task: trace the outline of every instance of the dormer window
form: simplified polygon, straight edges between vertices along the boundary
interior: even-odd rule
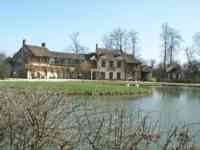
[[[102,67],[105,67],[106,65],[106,63],[104,59],[101,64]]]
[[[118,61],[117,64],[117,68],[121,68],[121,61]]]
[[[109,65],[112,69],[114,67],[114,63],[115,62],[111,61],[110,60]]]

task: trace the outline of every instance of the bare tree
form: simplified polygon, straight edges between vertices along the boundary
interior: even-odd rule
[[[195,47],[195,48],[200,49],[200,32],[198,32],[194,34],[193,37],[193,43]]]
[[[126,30],[119,28],[117,28],[112,31],[114,32],[111,32],[110,36],[112,40],[113,44],[113,47],[116,49],[120,49],[121,50],[125,48],[126,47],[125,42],[126,44]]]
[[[110,36],[109,34],[105,34],[103,37],[102,42],[105,48],[109,48],[112,49],[113,47],[113,41]]]
[[[198,32],[194,34],[192,38],[193,42],[193,44],[190,49],[191,52],[193,57],[195,60],[195,61],[199,61],[200,59],[200,32]]]
[[[193,48],[185,48],[185,54],[189,65],[192,65],[192,63],[195,59],[194,53],[192,49]]]
[[[128,45],[127,40],[128,40],[127,37],[127,33],[125,29],[117,28],[115,29],[110,33],[104,35],[103,39],[103,43],[105,47],[110,48],[123,50],[127,48],[127,43]]]
[[[70,49],[76,54],[78,54],[85,51],[86,50],[86,46],[85,48],[80,42],[79,37],[80,36],[79,32],[75,32],[73,33],[69,36],[69,37],[71,41]]]
[[[161,39],[162,46],[164,49],[162,50],[163,56],[163,68],[164,72],[166,72],[167,60],[167,52],[170,45],[170,40],[169,42],[170,38],[170,28],[168,24],[167,23],[163,23],[165,24],[162,24],[162,31],[160,35]]]
[[[150,65],[152,69],[154,69],[156,61],[155,59],[151,59],[150,61]]]
[[[138,33],[136,31],[132,30],[128,32],[126,29],[118,28],[116,28],[111,32],[107,34],[105,34],[102,41],[104,46],[104,47],[108,48],[117,49],[121,50],[126,53],[130,53],[135,57],[136,55],[136,46],[138,38]],[[131,49],[131,52],[130,51]]]
[[[133,30],[129,32],[128,35],[130,43],[130,46],[132,51],[132,55],[135,57],[136,56],[135,52],[136,54],[136,46],[138,38],[138,32],[137,32]]]
[[[146,150],[151,149],[150,146],[155,145],[159,149],[167,150],[170,146],[178,150],[192,150],[194,145],[193,138],[198,135],[198,132],[191,132],[190,127],[192,125],[199,125],[199,123],[192,123],[188,125],[178,126],[172,126],[166,133],[163,139],[161,138],[164,132],[160,129],[159,121],[152,120],[151,115],[146,115],[140,111],[136,111],[131,113],[126,111],[126,108],[113,108],[108,110],[104,110],[92,107],[87,104],[80,105],[77,101],[74,105],[74,101],[68,100],[63,92],[51,92],[40,90],[29,90],[8,88],[8,89],[0,89],[0,149],[7,150],[36,150],[59,149],[64,150],[64,148],[72,149],[91,150]]]
[[[178,49],[182,40],[182,38],[180,34],[175,29],[171,28],[169,33],[170,39],[169,55],[169,64],[172,65],[174,60],[174,55],[175,55],[177,51],[177,47]]]
[[[162,26],[162,31],[160,37],[161,35],[161,41],[163,49],[162,51],[163,57],[163,69],[164,73],[166,72],[166,68],[169,63],[170,65],[174,63],[174,55],[176,54],[177,50],[178,46],[179,47],[182,40],[182,38],[180,34],[179,35],[178,31],[171,27],[166,23],[165,22]]]
[[[29,90],[2,89],[0,91],[0,149],[9,150],[35,150],[48,149],[51,147],[57,149],[68,140],[72,134],[68,133],[73,131],[72,129],[68,130],[65,123],[67,117],[75,110],[76,106],[70,105],[61,93],[54,93],[46,91],[36,90],[37,91]]]
[[[9,77],[10,71],[10,70],[9,66],[10,68],[9,63],[7,60],[7,57],[4,55],[6,54],[0,53],[0,79],[3,79]]]

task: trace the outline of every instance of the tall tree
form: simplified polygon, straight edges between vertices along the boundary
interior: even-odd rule
[[[104,45],[105,48],[109,48],[118,49],[122,50],[123,52],[130,53],[130,49],[131,50],[131,54],[135,57],[136,50],[136,46],[138,37],[138,33],[135,31],[134,30],[128,31],[126,29],[118,28],[117,28],[112,31],[112,32],[105,34],[102,41]]]
[[[195,47],[195,48],[200,49],[200,32],[198,32],[194,34],[192,38],[193,38],[193,43]]]
[[[0,53],[0,78],[3,79],[9,76],[9,66],[7,62],[6,61],[6,56],[2,53]]]
[[[111,38],[113,43],[113,47],[116,49],[120,49],[121,50],[126,48],[126,45],[125,44],[127,39],[126,35],[127,37],[126,32],[126,30],[119,28],[115,28],[117,29],[114,29],[112,33],[110,35]]]
[[[200,32],[198,32],[194,34],[192,38],[193,42],[192,48],[192,52],[195,57],[195,59],[199,60],[200,54]]]
[[[80,36],[79,32],[75,32],[73,33],[69,36],[69,37],[71,41],[70,49],[75,53],[78,54],[85,51],[86,50],[86,46],[85,48],[80,42],[79,37]]]
[[[165,22],[162,26],[161,39],[163,49],[162,53],[163,51],[163,68],[164,72],[166,72],[166,68],[167,64],[173,64],[174,60],[174,55],[176,54],[177,50],[178,46],[179,47],[182,40],[182,38],[180,34],[179,35],[178,31],[171,27],[166,23]]]
[[[156,62],[156,60],[155,59],[151,59],[150,61],[150,65],[153,70]]]
[[[127,48],[127,43],[128,45],[127,40],[128,40],[127,37],[127,33],[125,29],[117,28],[115,29],[111,32],[104,35],[103,40],[104,47],[109,48],[118,49],[123,50]]]
[[[138,38],[138,33],[135,31],[133,30],[129,32],[128,35],[130,43],[130,46],[132,51],[132,55],[135,57],[136,56],[135,52],[136,54],[136,46]]]
[[[192,50],[193,49],[187,48],[185,50],[186,57],[189,65],[191,65],[194,59],[194,56]]]
[[[182,38],[180,34],[175,29],[171,28],[170,29],[170,34],[169,32],[170,39],[169,43],[170,41],[169,56],[169,63],[170,65],[173,64],[174,60],[174,55],[176,54],[177,50],[178,46],[179,47],[182,40]]]
[[[105,48],[113,48],[113,42],[110,36],[110,34],[105,34],[103,37],[102,42]]]
[[[166,23],[165,22],[162,26],[162,31],[160,37],[161,37],[162,47],[164,48],[163,53],[163,68],[164,72],[166,72],[167,58],[167,51],[169,47],[169,40],[170,28],[168,24]]]

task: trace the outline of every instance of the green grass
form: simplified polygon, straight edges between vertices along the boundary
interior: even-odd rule
[[[138,88],[134,86],[132,86],[128,87],[125,83],[107,82],[103,82],[87,81],[1,81],[0,84],[0,88],[15,88],[20,89],[18,88],[35,89],[40,89],[56,91],[61,91],[71,93],[75,92],[76,93],[132,93],[149,92],[149,88],[146,88],[141,86]]]

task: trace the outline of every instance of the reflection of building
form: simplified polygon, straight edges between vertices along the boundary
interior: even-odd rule
[[[40,46],[27,45],[25,41],[23,41],[23,45],[21,49],[14,55],[15,65],[15,71],[16,77],[26,78],[31,79],[35,78],[48,79],[55,79],[59,78],[64,79],[79,79],[79,78],[83,79],[114,80],[141,80],[146,78],[149,72],[145,69],[141,62],[136,59],[131,55],[123,53],[121,50],[117,50],[101,48],[96,47],[96,53],[86,54],[63,53],[59,52],[51,51],[46,47],[45,42]]]

